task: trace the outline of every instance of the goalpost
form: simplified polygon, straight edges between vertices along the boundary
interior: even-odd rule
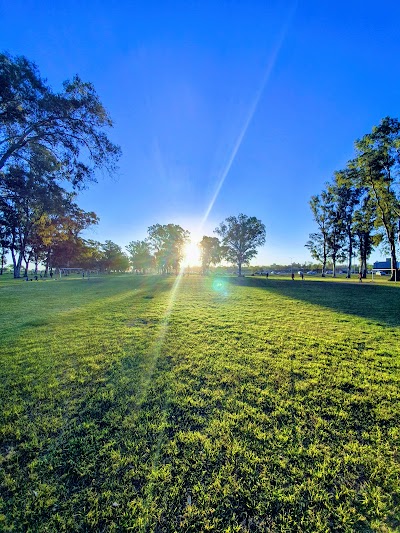
[[[392,273],[392,269],[390,268],[376,268],[372,269],[372,281],[374,281],[374,276],[380,278],[384,279],[388,279],[390,278]],[[394,279],[395,282],[400,281],[400,277],[398,277],[398,270],[394,268],[395,281]]]
[[[85,277],[86,269],[79,267],[60,267],[59,269],[59,273],[60,279],[62,279],[62,275],[67,276],[71,274],[80,274],[83,278]]]

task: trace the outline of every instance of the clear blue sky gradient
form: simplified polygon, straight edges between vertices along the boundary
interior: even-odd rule
[[[267,243],[253,263],[264,264],[311,260],[304,244],[315,227],[308,204],[311,195],[320,193],[326,181],[352,157],[354,140],[365,134],[386,115],[399,117],[400,89],[400,2],[359,0],[327,2],[319,0],[287,1],[237,1],[133,2],[0,0],[0,49],[32,59],[55,90],[76,73],[93,84],[116,124],[109,136],[123,148],[119,176],[114,180],[98,175],[99,182],[80,195],[78,201],[85,210],[94,210],[102,220],[89,236],[102,241],[110,239],[124,247],[129,241],[144,238],[149,224],[176,222],[197,235],[210,234],[225,217],[242,213],[260,218],[267,227]],[[203,228],[200,223],[209,210]],[[385,254],[375,252],[373,259]]]

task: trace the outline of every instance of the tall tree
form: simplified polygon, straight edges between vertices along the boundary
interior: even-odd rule
[[[202,271],[205,273],[209,270],[211,264],[217,265],[221,261],[223,253],[223,249],[219,240],[217,237],[203,236],[202,240],[199,245],[201,252]]]
[[[324,278],[325,274],[326,266],[328,254],[327,242],[324,238],[320,232],[309,234],[309,240],[306,242],[305,247],[308,248],[312,258],[316,260],[317,262],[322,264],[322,275]]]
[[[354,219],[356,207],[359,204],[362,193],[362,189],[354,186],[354,180],[353,175],[355,170],[350,168],[334,173],[334,179],[333,184],[329,187],[332,193],[335,201],[336,214],[339,219],[336,223],[343,229],[343,237],[346,241],[342,251],[347,254],[347,278],[351,278],[352,261],[355,242]]]
[[[4,270],[4,266],[6,261],[6,257],[8,252],[10,248],[11,242],[9,234],[8,234],[6,226],[1,223],[1,219],[0,220],[0,275],[2,275]],[[1,217],[1,213],[0,212],[0,217]]]
[[[101,266],[103,271],[110,272],[110,271],[125,272],[129,267],[129,260],[122,250],[120,246],[110,240],[106,240],[102,247],[102,251]]]
[[[184,248],[188,241],[190,236],[189,232],[178,225],[173,224],[163,225],[157,224],[148,228],[148,241],[154,253],[157,267],[161,273],[170,273],[173,269],[177,275],[184,253]]]
[[[62,213],[50,214],[46,213],[39,221],[36,225],[36,230],[40,237],[43,247],[41,251],[43,256],[42,261],[45,265],[45,275],[54,268],[69,267],[83,267],[87,257],[93,257],[91,241],[85,241],[80,235],[82,231],[93,225],[97,224],[99,220],[97,216],[94,212],[86,212],[81,209],[75,204],[71,203]],[[99,259],[100,252],[96,252]]]
[[[110,117],[100,101],[92,84],[82,81],[77,75],[70,81],[64,82],[62,92],[54,93],[41,76],[35,64],[21,56],[14,57],[3,53],[0,57],[0,176],[8,167],[17,165],[23,166],[31,151],[39,148],[57,160],[60,174],[75,186],[82,185],[87,179],[93,179],[95,168],[103,168],[110,172],[115,172],[116,163],[120,155],[120,148],[111,142],[104,131],[113,125]]]
[[[360,206],[354,213],[354,232],[356,239],[356,248],[357,248],[360,261],[360,271],[363,278],[366,278],[367,274],[367,263],[368,259],[371,254],[375,244],[377,244],[377,234],[374,232],[376,216],[374,205],[369,194],[365,194],[361,199]]]
[[[371,133],[367,134],[355,143],[356,151],[355,163],[358,169],[363,186],[367,188],[370,196],[375,205],[376,213],[376,225],[384,230],[386,239],[389,246],[391,258],[392,280],[398,279],[396,249],[399,232],[400,205],[397,188],[398,186],[400,155],[400,122],[396,118],[385,117],[379,125],[374,127]]]
[[[266,232],[264,224],[255,217],[250,217],[241,213],[237,217],[233,216],[228,217],[213,231],[221,237],[221,242],[224,249],[224,257],[229,261],[238,266],[238,275],[241,276],[242,270],[242,265],[249,263],[251,259],[257,255],[257,248],[263,245],[266,239]]]
[[[14,266],[14,277],[19,278],[23,259],[27,257],[27,253],[36,223],[45,212],[57,212],[68,202],[70,197],[57,181],[57,163],[53,157],[49,157],[48,152],[37,147],[29,154],[29,158],[23,166],[18,165],[7,168],[0,183],[0,215],[2,225],[6,227],[10,241],[10,249]]]
[[[325,277],[326,266],[328,257],[329,249],[328,237],[329,233],[329,207],[332,201],[330,194],[326,191],[324,191],[319,195],[314,195],[309,202],[311,210],[319,231],[315,233],[310,234],[310,239],[305,245],[310,251],[313,258],[322,263],[322,277]]]
[[[150,248],[150,244],[145,240],[141,241],[139,240],[135,241],[132,241],[125,247],[128,252],[130,262],[134,270],[144,273],[152,266],[153,258],[151,254]]]

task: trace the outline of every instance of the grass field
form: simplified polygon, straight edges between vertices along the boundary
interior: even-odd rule
[[[252,531],[281,532],[389,532],[400,531],[400,293],[398,287],[385,281],[370,283],[248,278],[219,278],[185,277],[177,287],[174,278],[123,275],[85,279],[70,279],[29,282],[0,280],[0,401],[0,531],[12,532],[152,532],[239,532]]]

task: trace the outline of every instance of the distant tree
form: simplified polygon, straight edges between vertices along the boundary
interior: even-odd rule
[[[152,266],[153,258],[150,248],[150,244],[145,240],[142,241],[138,240],[130,242],[126,247],[127,252],[128,250],[130,264],[131,264],[134,270],[140,271],[144,273]]]
[[[204,273],[208,271],[211,264],[216,265],[220,262],[222,258],[223,252],[219,239],[216,237],[203,236],[202,240],[199,245],[201,252],[202,271]]]
[[[7,228],[1,223],[1,219],[0,220],[0,256],[1,260],[0,267],[0,275],[2,275],[4,270],[4,266],[6,261],[6,257],[8,252],[10,248],[11,242],[10,237],[7,231]],[[1,217],[1,213],[0,216]]]
[[[312,258],[316,260],[317,262],[322,264],[322,275],[325,276],[326,265],[328,256],[327,246],[327,242],[319,231],[318,233],[312,233],[309,235],[309,239],[305,245],[306,248],[308,248]],[[274,268],[275,271],[280,269]]]
[[[111,272],[109,271],[125,272],[129,267],[129,260],[127,256],[123,252],[120,246],[110,240],[106,240],[104,244],[101,246],[102,250],[102,255],[100,263],[102,271]]]
[[[378,244],[380,240],[374,230],[375,226],[376,214],[373,203],[369,194],[366,194],[362,197],[359,209],[356,210],[354,214],[354,231],[356,238],[356,245],[360,260],[360,271],[364,279],[367,275],[367,262],[374,248],[375,244]]]
[[[313,258],[322,263],[322,277],[325,277],[326,266],[328,257],[329,249],[328,237],[329,233],[329,206],[332,200],[328,192],[324,191],[319,195],[313,195],[310,201],[310,206],[313,216],[318,228],[318,232],[310,234],[310,239],[305,245],[310,251]]]
[[[114,173],[116,167],[116,163],[120,155],[120,148],[112,143],[105,134],[105,130],[112,126],[112,121],[99,99],[92,84],[84,82],[77,76],[63,84],[63,91],[55,94],[41,76],[35,64],[21,56],[13,57],[7,54],[0,54],[0,182],[2,176],[1,171],[5,172],[9,166],[23,166],[30,158],[30,153],[39,149],[57,161],[59,177],[66,179],[75,186],[79,186],[89,179],[93,179],[95,168],[102,168]]]
[[[398,194],[398,186],[400,155],[400,123],[398,119],[387,117],[381,121],[379,125],[374,127],[371,133],[367,134],[355,143],[356,151],[356,158],[354,163],[357,167],[362,185],[367,188],[371,199],[375,203],[376,217],[376,226],[383,228],[390,251],[392,274],[392,281],[399,277],[395,272],[397,268],[396,248],[399,231],[400,205]]]
[[[242,265],[249,263],[251,259],[257,255],[257,248],[263,245],[266,239],[266,232],[264,224],[255,217],[249,217],[243,214],[239,214],[238,217],[231,216],[226,219],[213,231],[221,237],[221,242],[224,249],[224,257],[229,261],[238,266],[238,275],[241,276],[242,269]]]
[[[82,231],[93,225],[97,224],[99,220],[97,216],[94,212],[86,212],[79,208],[76,204],[72,203],[68,207],[63,213],[54,215],[45,214],[39,221],[37,225],[37,231],[40,237],[42,244],[39,251],[42,255],[41,260],[45,265],[45,277],[52,268],[73,267],[82,267],[87,258],[95,256],[97,258],[96,267],[100,268],[99,262],[101,254],[100,249],[100,243],[98,243],[96,254],[93,250],[93,241],[85,241],[81,236]]]
[[[334,204],[333,203],[331,212],[329,214],[329,228],[327,244],[328,244],[328,256],[332,263],[333,277],[336,277],[336,265],[346,259],[345,240],[345,226],[343,218],[343,214],[340,209],[340,205]]]
[[[157,267],[160,272],[164,273],[168,273],[174,270],[177,274],[184,254],[184,248],[188,241],[190,236],[189,232],[178,225],[173,224],[163,225],[157,224],[148,228],[148,241],[154,253]]]
[[[328,187],[332,194],[334,202],[333,209],[330,214],[333,216],[333,222],[337,227],[334,233],[337,237],[337,241],[339,245],[340,259],[346,254],[347,256],[347,278],[351,277],[353,250],[355,243],[354,217],[356,208],[360,201],[362,193],[362,189],[354,186],[354,179],[353,175],[355,170],[347,167],[346,169],[335,173],[333,183]]]
[[[0,210],[1,224],[5,228],[10,241],[10,249],[14,265],[14,277],[20,277],[21,266],[24,259],[27,267],[30,255],[30,247],[35,230],[35,225],[45,212],[59,212],[63,205],[69,202],[69,196],[59,184],[57,178],[57,162],[44,151],[38,147],[29,154],[30,158],[23,165],[9,166],[0,181]]]

